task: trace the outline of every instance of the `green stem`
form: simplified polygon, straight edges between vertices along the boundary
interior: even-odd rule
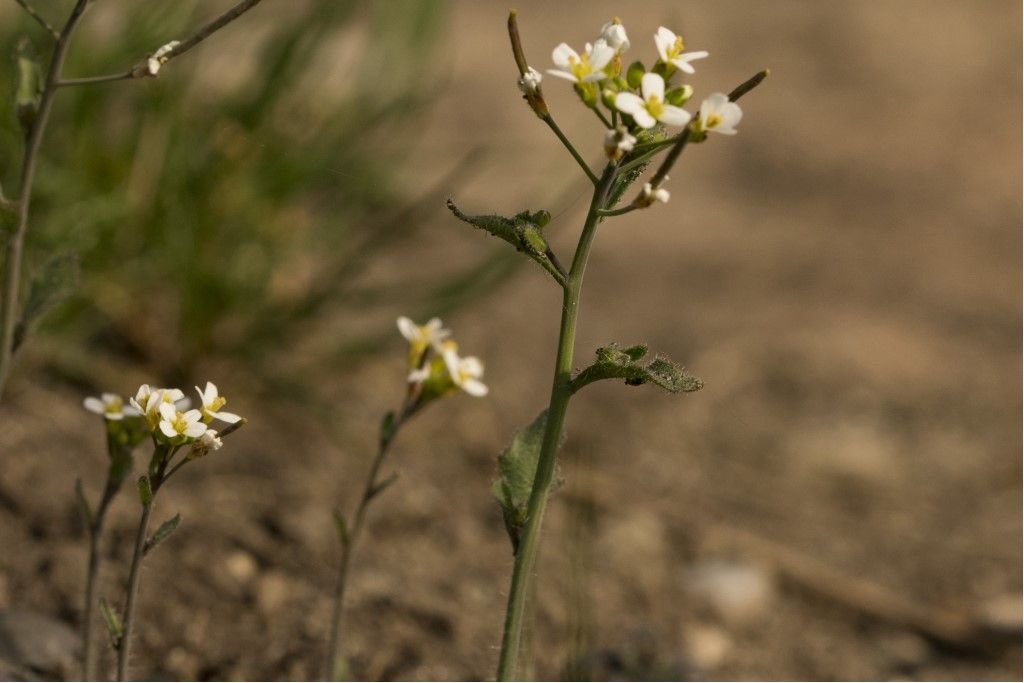
[[[93,645],[95,590],[99,575],[100,560],[99,545],[107,510],[120,485],[109,476],[94,516],[88,525],[89,541],[89,548],[82,630],[83,656],[82,677],[85,682],[95,680],[96,653]]]
[[[145,544],[153,502],[151,501],[148,505],[144,505],[135,541],[132,561],[129,572],[126,602],[122,619],[123,632],[118,645],[117,681],[128,681],[128,668],[132,638],[140,569],[144,554]]]
[[[347,531],[347,538],[342,541],[340,562],[333,596],[332,615],[328,640],[328,649],[323,672],[323,681],[336,681],[336,674],[344,601],[350,564],[355,546],[363,528],[366,511],[370,503],[388,482],[378,482],[379,471],[401,426],[416,411],[416,405],[407,399],[389,431],[380,443],[378,451],[372,463],[364,484],[364,489],[355,513],[351,527]]]
[[[513,680],[521,644],[524,617],[531,577],[534,571],[542,523],[555,466],[557,448],[571,394],[570,386],[580,294],[586,266],[600,216],[616,174],[616,166],[609,163],[596,186],[570,271],[563,289],[563,305],[553,381],[546,426],[536,472],[528,505],[526,522],[515,556],[497,675],[499,681]]]
[[[570,153],[593,184],[597,185],[598,179],[587,163],[582,157],[565,135],[550,114],[540,117],[551,129]]]

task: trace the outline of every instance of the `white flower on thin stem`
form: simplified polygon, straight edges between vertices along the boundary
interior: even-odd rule
[[[710,54],[706,51],[683,52],[683,39],[665,27],[659,27],[654,37],[659,55],[662,61],[675,67],[688,74],[692,74],[696,71],[689,62],[695,60],[705,58]]]
[[[159,429],[167,438],[174,439],[180,437],[185,437],[189,439],[195,439],[204,435],[207,430],[206,424],[202,421],[202,413],[196,408],[183,413],[175,408],[172,403],[160,403],[159,408]]]
[[[106,419],[115,421],[124,419],[126,417],[139,416],[140,412],[133,407],[125,405],[125,401],[120,395],[109,393],[102,393],[100,397],[89,397],[83,400],[83,405],[85,409],[102,416]]]
[[[222,396],[220,396],[216,385],[208,381],[206,384],[205,389],[201,390],[198,386],[195,387],[200,397],[200,410],[204,422],[208,423],[214,419],[218,419],[227,423],[235,423],[242,419],[239,415],[220,410],[228,401]]]
[[[167,55],[181,43],[175,40],[168,43],[157,49],[147,60],[147,66],[148,74],[153,77],[157,76],[162,65],[168,61]]]
[[[728,96],[722,93],[714,93],[704,100],[700,109],[698,121],[701,130],[715,132],[728,135],[734,135],[738,132],[735,127],[740,121],[742,117],[742,111],[739,105],[729,100]]]
[[[668,202],[670,198],[670,194],[668,190],[660,187],[654,188],[650,182],[645,183],[641,192],[633,203],[638,207],[645,208],[650,206],[656,201],[664,203]],[[668,180],[667,176],[664,180]]]
[[[616,54],[621,54],[629,49],[630,43],[624,27],[618,17],[605,24],[602,28],[597,41],[603,41],[607,45],[614,49]]]
[[[520,89],[523,93],[527,95],[536,93],[542,81],[542,75],[532,67],[528,67],[527,72],[521,75],[517,82]]]
[[[202,457],[213,451],[219,450],[224,445],[216,430],[207,428],[205,432],[193,443],[188,457],[191,459]]]
[[[678,126],[684,126],[691,120],[691,115],[685,110],[665,102],[665,83],[663,78],[657,74],[649,72],[644,74],[641,80],[641,93],[642,97],[632,93],[622,92],[618,93],[615,100],[615,106],[620,111],[633,117],[634,121],[642,128],[647,129],[651,128],[659,121],[666,124]]]
[[[462,357],[458,355],[457,345],[450,341],[444,344],[442,355],[445,365],[451,378],[455,385],[473,396],[480,397],[485,396],[489,391],[487,386],[481,381],[484,371],[482,362],[477,357]]]
[[[408,363],[410,369],[415,369],[420,367],[428,349],[433,348],[439,351],[442,342],[450,336],[451,332],[443,327],[442,321],[438,318],[432,318],[424,325],[418,325],[409,318],[402,316],[397,319],[397,326],[401,334],[409,343]]]
[[[602,70],[616,56],[616,50],[603,40],[599,40],[594,44],[586,43],[584,55],[580,55],[566,43],[561,43],[553,50],[552,59],[557,68],[547,70],[551,75],[578,83],[588,83],[598,81],[608,77]]]
[[[613,129],[609,129],[606,133],[604,141],[604,148],[606,153],[610,160],[616,161],[633,150],[637,141],[635,137],[628,133],[625,128],[620,126]]]
[[[167,389],[151,387],[147,384],[143,384],[139,388],[135,396],[128,402],[140,415],[144,416],[150,429],[156,429],[159,421],[159,410],[161,405],[167,404],[179,410],[185,410],[190,404],[189,400],[184,397],[184,393],[179,389]]]

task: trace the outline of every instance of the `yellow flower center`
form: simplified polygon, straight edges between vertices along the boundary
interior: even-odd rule
[[[707,116],[705,124],[705,128],[710,129],[715,127],[721,123],[722,119],[718,114],[711,114]]]
[[[645,107],[652,117],[659,120],[664,111],[664,103],[655,96],[651,94],[645,103]]]
[[[588,56],[584,54],[578,58],[570,56],[569,59],[569,65],[571,73],[575,76],[577,80],[581,80],[592,72],[591,66],[589,65]]]
[[[677,36],[673,45],[666,49],[666,55],[669,61],[673,59],[683,52],[684,44],[681,36]]]
[[[121,412],[123,407],[123,399],[116,397],[107,402],[104,407],[105,413],[108,414],[116,414]]]
[[[205,407],[210,411],[216,411],[223,407],[226,403],[226,399],[221,396],[217,396]]]
[[[187,428],[188,423],[182,412],[176,410],[175,418],[170,421],[172,428],[179,433],[184,433]]]

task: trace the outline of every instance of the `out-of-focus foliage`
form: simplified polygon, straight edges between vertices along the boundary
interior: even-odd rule
[[[432,50],[443,16],[440,0],[292,0],[264,4],[193,52],[162,69],[159,78],[63,89],[59,94],[39,173],[30,247],[36,265],[53,252],[76,251],[82,258],[81,286],[72,303],[48,320],[46,327],[81,348],[104,348],[152,367],[168,378],[187,374],[197,361],[226,356],[259,370],[319,331],[322,321],[340,315],[337,302],[349,296],[366,267],[414,232],[417,220],[408,206],[421,187],[400,192],[393,178],[404,149],[415,137],[418,109],[438,83],[431,66]],[[64,76],[94,76],[126,69],[160,45],[185,35],[228,5],[192,0],[144,2],[114,1],[94,4],[73,44]],[[42,55],[51,48],[47,37],[29,18],[10,12],[0,28],[0,54],[9,56],[0,73],[13,74],[15,47],[28,34]],[[8,188],[14,187],[20,135],[12,107],[0,122],[0,175]],[[405,309],[416,311],[416,296],[458,298],[460,281],[421,283],[402,281]],[[38,3],[39,10],[58,23],[68,3]],[[398,294],[376,291],[373,301],[393,301]],[[329,356],[353,340],[337,340]]]

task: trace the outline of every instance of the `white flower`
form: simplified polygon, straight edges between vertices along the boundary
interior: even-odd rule
[[[172,403],[159,403],[159,428],[162,433],[169,438],[185,437],[193,439],[203,436],[208,429],[202,421],[202,413],[196,408],[183,413],[175,408]]]
[[[239,415],[219,410],[228,402],[225,398],[219,395],[216,385],[208,381],[203,391],[197,386],[195,387],[200,397],[200,409],[204,422],[210,422],[215,418],[227,423],[235,423],[242,419]]]
[[[669,191],[663,188],[654,188],[650,182],[646,182],[640,194],[633,203],[640,208],[650,207],[656,200],[666,204],[670,200],[670,195]]]
[[[121,420],[126,417],[139,416],[141,412],[130,406],[126,407],[124,399],[120,395],[109,393],[102,393],[100,397],[89,397],[83,400],[83,404],[84,408],[103,417],[108,420]]]
[[[213,451],[219,450],[223,446],[223,442],[216,431],[208,428],[193,444],[188,455],[189,460],[202,457]]]
[[[140,415],[144,416],[150,429],[156,429],[159,419],[159,410],[161,405],[167,404],[180,410],[186,409],[190,403],[188,399],[184,397],[184,393],[179,389],[152,388],[147,384],[143,384],[139,388],[135,396],[128,402]]]
[[[455,385],[473,396],[482,397],[488,393],[488,388],[481,380],[484,370],[483,365],[477,357],[459,357],[457,349],[457,345],[450,340],[443,345],[442,355],[445,365],[451,378]]]
[[[518,79],[518,86],[523,93],[528,95],[536,92],[540,85],[542,80],[542,75],[532,67],[528,67],[527,72]]]
[[[157,76],[162,65],[168,61],[167,55],[181,43],[175,40],[168,43],[157,49],[147,60],[147,69],[150,76]]]
[[[609,158],[614,161],[620,159],[626,154],[632,151],[637,141],[635,137],[630,134],[621,126],[614,129],[609,129],[606,133],[604,141],[604,148]]]
[[[579,83],[587,83],[602,80],[608,76],[601,70],[616,56],[616,50],[603,40],[599,40],[594,44],[587,43],[585,47],[585,53],[581,56],[566,43],[561,43],[553,50],[552,59],[558,69],[549,69],[548,73],[554,76]]]
[[[701,131],[711,131],[733,136],[738,132],[735,128],[742,118],[742,111],[739,105],[729,100],[728,96],[722,93],[714,93],[705,99],[701,106],[699,114],[699,123]]]
[[[397,319],[397,325],[401,334],[409,343],[409,367],[413,369],[418,368],[423,360],[425,352],[432,347],[439,351],[442,342],[450,336],[451,332],[443,327],[442,321],[438,318],[432,318],[424,325],[418,325],[407,317],[402,316]]]
[[[597,41],[602,41],[607,45],[614,49],[616,54],[620,54],[628,50],[630,46],[630,42],[626,33],[625,28],[617,17],[605,24],[602,28]]]
[[[663,62],[672,65],[686,73],[693,74],[696,70],[688,63],[693,60],[705,58],[710,54],[706,51],[698,51],[683,53],[683,39],[665,27],[659,27],[654,37],[659,56]]]
[[[684,109],[664,102],[665,83],[663,78],[657,74],[649,72],[644,74],[641,80],[641,97],[633,93],[621,92],[616,96],[615,105],[620,111],[630,115],[639,126],[645,129],[653,127],[657,121],[670,125],[683,126],[689,122],[691,115]]]

